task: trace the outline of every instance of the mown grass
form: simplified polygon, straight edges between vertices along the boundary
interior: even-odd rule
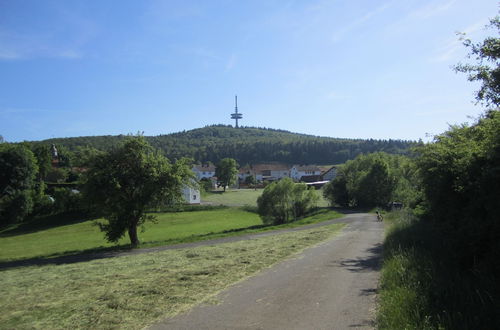
[[[162,318],[173,316],[190,308],[196,304],[209,300],[226,287],[329,237],[338,232],[342,225],[331,225],[309,230],[279,234],[256,239],[210,246],[150,253],[55,266],[30,267],[1,271],[2,281],[0,288],[0,328],[13,329],[42,328],[46,329],[63,328],[95,328],[106,329],[113,328],[140,329]]]
[[[385,219],[390,223],[384,244],[384,261],[382,271],[379,305],[377,320],[378,329],[500,329],[500,304],[497,280],[483,273],[464,271],[455,261],[455,251],[451,251],[444,240],[431,225],[403,211],[390,213]]]
[[[280,226],[264,226],[256,213],[237,208],[226,208],[206,211],[163,213],[157,214],[158,222],[145,224],[145,232],[140,233],[141,247],[148,247],[175,244],[258,232],[282,228],[292,227],[337,218],[342,214],[330,210],[324,209],[308,217],[293,223]],[[85,221],[66,225],[62,225],[34,231],[27,227],[24,232],[15,229],[0,231],[0,262],[32,258],[42,258],[107,249],[124,248],[129,248],[127,236],[115,244],[107,243],[101,231],[94,225],[95,221]]]

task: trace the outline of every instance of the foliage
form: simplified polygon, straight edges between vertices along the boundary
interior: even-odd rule
[[[396,200],[403,203],[407,206],[413,206],[419,202],[420,196],[418,192],[419,180],[416,169],[411,160],[404,156],[391,155],[384,153],[372,153],[374,154],[361,155],[340,167],[336,178],[325,187],[324,192],[324,196],[330,201],[332,205],[369,207],[385,207],[388,202]]]
[[[339,170],[339,174],[330,182],[324,187],[323,194],[325,199],[329,200],[331,205],[336,205],[344,207],[349,207],[349,195],[347,189],[347,180],[345,176],[340,174],[341,173]]]
[[[33,199],[36,194],[35,188],[36,186],[36,177],[38,173],[38,166],[33,152],[26,146],[22,144],[15,145],[7,144],[0,145],[0,226],[13,222],[22,221],[32,211],[33,205]]]
[[[379,329],[494,329],[500,328],[500,317],[498,310],[500,303],[497,280],[493,274],[473,272],[464,273],[453,257],[458,252],[443,239],[443,232],[439,231],[432,223],[420,220],[406,211],[389,214],[387,218],[391,218],[383,248],[384,258],[379,294],[380,300],[377,316],[377,324]]]
[[[87,179],[85,186],[86,196],[102,211],[107,222],[99,224],[100,229],[105,232],[107,239],[112,242],[117,242],[127,230],[132,246],[138,245],[137,227],[141,225],[146,221],[155,219],[152,215],[146,214],[146,210],[154,204],[167,201],[173,203],[180,200],[182,186],[190,181],[192,174],[185,161],[181,160],[173,164],[150,146],[142,136],[128,138],[120,147],[114,149],[107,154],[101,155],[96,158],[86,175]]]
[[[77,146],[74,151],[73,154],[73,165],[80,167],[84,167],[83,168],[91,166],[92,163],[94,159],[103,154],[103,151],[101,151],[91,146]]]
[[[69,175],[69,171],[65,168],[54,167],[47,171],[45,178],[46,181],[50,183],[62,183],[66,181]]]
[[[462,125],[453,127],[443,134],[435,137],[435,142],[419,148],[418,164],[423,180],[423,188],[426,199],[429,219],[441,226],[443,231],[457,250],[460,262],[465,269],[474,269],[480,267],[486,267],[488,271],[500,275],[500,264],[496,261],[500,260],[500,223],[497,218],[500,213],[500,137],[500,114],[497,110],[489,113],[472,126]]]
[[[191,158],[198,162],[205,163],[209,162],[216,163],[225,158],[234,158],[239,164],[253,164],[267,162],[278,162],[290,164],[340,164],[361,154],[382,151],[393,154],[406,154],[414,142],[399,140],[375,140],[347,139],[320,137],[273,129],[248,127],[241,127],[237,129],[230,126],[214,125],[202,128],[165,135],[146,137],[147,141],[154,147],[162,150],[169,159]],[[123,142],[126,136],[120,135],[118,136],[96,136],[52,139],[32,143],[39,144],[48,144],[55,143],[58,148],[62,145],[75,152],[78,147],[91,146],[100,150],[110,150]],[[79,155],[75,155],[74,161],[78,160]]]
[[[34,154],[36,158],[39,169],[39,174],[38,176],[40,181],[44,180],[49,172],[52,168],[52,164],[51,162],[52,158],[50,148],[48,145],[33,145],[31,149]]]
[[[217,177],[218,187],[222,186],[225,192],[226,191],[226,187],[236,182],[237,175],[238,171],[238,164],[234,159],[230,158],[224,158],[216,165],[215,176]]]
[[[258,182],[257,181],[254,175],[249,175],[245,178],[244,183],[248,185],[250,185],[248,186],[254,185]]]
[[[202,191],[207,192],[211,191],[213,187],[212,181],[208,178],[203,178],[199,181],[199,185],[202,190]]]
[[[313,189],[308,189],[307,185],[302,183],[295,183],[289,178],[285,178],[279,181],[269,184],[264,190],[262,194],[257,200],[258,212],[265,224],[281,224],[293,221],[309,212],[316,204],[318,197]]]
[[[476,101],[487,106],[500,106],[500,38],[496,37],[488,37],[481,42],[474,43],[469,39],[465,39],[463,43],[470,51],[468,58],[475,58],[476,64],[458,64],[454,69],[459,72],[467,73],[469,81],[478,81],[482,84],[480,88],[476,93]],[[497,33],[500,32],[500,15],[490,20],[490,28],[495,29]]]

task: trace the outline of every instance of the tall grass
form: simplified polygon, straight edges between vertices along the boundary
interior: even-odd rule
[[[500,325],[498,283],[486,273],[461,270],[457,262],[456,252],[449,248],[446,239],[428,223],[418,219],[407,211],[390,214],[387,218],[391,222],[384,245],[384,262],[382,273],[379,310],[377,319],[379,329],[499,329]]]

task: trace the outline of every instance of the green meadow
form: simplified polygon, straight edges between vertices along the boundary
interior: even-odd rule
[[[293,223],[279,226],[263,226],[261,220],[257,214],[240,208],[225,208],[220,209],[186,212],[158,213],[156,223],[151,222],[146,224],[143,231],[139,235],[141,242],[141,247],[146,247],[175,244],[243,234],[295,226],[337,218],[342,215],[334,211],[326,209],[322,209],[310,216]],[[102,219],[97,219],[62,225],[54,226],[47,225],[42,227],[28,226],[7,228],[0,232],[0,262],[38,257],[42,258],[108,249],[121,248],[129,248],[128,236],[123,237],[117,244],[108,243],[95,224],[96,221],[102,221]],[[65,222],[58,218],[59,222]]]
[[[258,197],[263,193],[263,189],[232,189],[225,192],[219,191],[214,191],[203,194],[201,198],[202,202],[207,202],[214,205],[239,206],[246,206],[244,205],[256,206]],[[322,190],[317,190],[316,192],[319,198],[318,203],[318,207],[325,207],[330,206],[328,202],[323,196]]]

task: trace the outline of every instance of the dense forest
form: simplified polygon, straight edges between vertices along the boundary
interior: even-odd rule
[[[146,137],[147,141],[154,147],[162,150],[169,159],[191,158],[198,162],[217,162],[221,159],[228,157],[236,159],[239,164],[249,164],[263,162],[273,162],[311,164],[338,164],[354,158],[359,154],[383,151],[392,154],[407,154],[410,148],[415,142],[399,140],[349,139],[333,138],[294,133],[282,130],[250,127],[233,128],[233,126],[217,125],[164,135]],[[127,136],[119,135],[117,136],[96,136],[65,138],[57,138],[34,142],[36,144],[54,144],[59,147],[63,146],[74,152],[80,147],[89,146],[106,151],[118,145]]]

